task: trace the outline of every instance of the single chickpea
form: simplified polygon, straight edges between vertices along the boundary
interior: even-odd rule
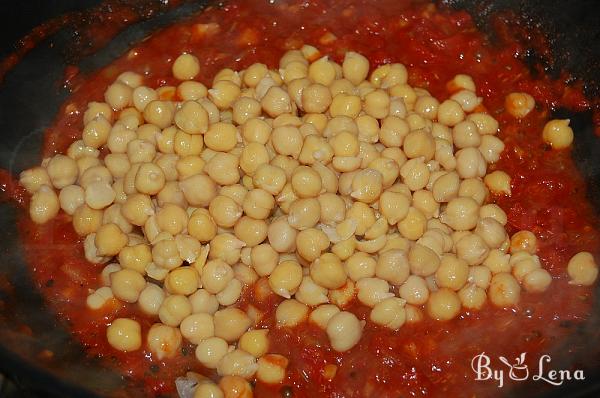
[[[507,239],[507,235],[505,231],[504,226],[493,218],[488,217],[486,218],[481,218],[478,222],[474,232],[482,238],[486,244],[488,246],[493,249],[499,249],[503,243]]]
[[[344,220],[346,211],[345,203],[341,197],[332,193],[324,193],[317,198],[319,202],[320,208],[320,215],[319,222],[326,224],[331,224],[338,223]]]
[[[135,187],[137,191],[143,194],[154,195],[158,193],[164,187],[166,179],[164,173],[160,167],[153,163],[142,163],[140,166],[138,171],[135,176]]]
[[[191,54],[184,53],[177,57],[172,66],[172,73],[175,78],[179,80],[189,80],[193,79],[197,76],[200,71],[200,63],[197,57]]]
[[[295,297],[300,303],[305,304],[311,306],[316,306],[330,301],[327,295],[328,291],[327,289],[318,285],[314,282],[310,276],[304,276],[301,283],[298,288]],[[331,293],[335,291],[330,291]]]
[[[232,265],[239,261],[241,254],[241,249],[245,246],[244,242],[240,240],[232,234],[228,233],[219,233],[210,243],[209,259],[221,259],[230,265]]]
[[[408,124],[402,119],[398,117],[393,116],[389,116],[382,120],[380,131],[379,134],[379,139],[381,143],[387,147],[401,147],[403,143],[404,139],[410,131]]]
[[[450,100],[446,100],[439,105],[437,117],[439,122],[445,125],[452,127],[460,122],[465,119],[465,115],[463,110],[461,106],[458,102],[448,99]]]
[[[97,230],[95,240],[95,245],[99,254],[103,256],[116,256],[122,248],[127,244],[127,237],[116,224],[109,223],[111,224],[104,224]]]
[[[254,375],[258,367],[256,360],[253,356],[240,349],[235,349],[224,356],[219,363],[217,367],[217,373],[221,376],[227,375],[232,376],[239,376],[248,379]]]
[[[518,251],[525,251],[531,254],[535,254],[537,250],[537,238],[531,231],[523,230],[516,233],[511,237],[510,242],[510,249],[511,253]]]
[[[197,291],[188,297],[189,301],[192,306],[192,313],[202,313],[213,314],[219,309],[219,304],[215,296],[211,294],[205,289],[198,289]]]
[[[335,254],[329,253],[324,253],[310,265],[310,275],[315,282],[319,285],[329,289],[337,289],[341,287],[346,283],[347,277],[346,272],[343,267],[340,259]]]
[[[72,185],[76,182],[78,175],[78,169],[76,161],[65,155],[58,154],[51,158],[46,167],[47,173],[53,186],[58,189],[61,189],[68,185]]]
[[[518,282],[511,274],[502,272],[493,276],[488,291],[488,296],[493,304],[499,307],[504,307],[513,306],[517,304],[520,298],[520,293],[521,289]]]
[[[170,270],[178,267],[182,264],[183,260],[179,254],[179,252],[176,241],[173,239],[164,239],[155,243],[152,249],[152,255],[153,261],[158,267]]]
[[[193,344],[198,344],[204,340],[214,336],[214,324],[212,315],[205,313],[197,313],[187,316],[181,323],[180,328],[182,336]]]
[[[369,68],[369,62],[367,58],[360,54],[355,52],[350,51],[346,52],[344,60],[342,66],[343,74],[344,78],[348,79],[353,85],[358,85],[365,80],[368,74]]]
[[[383,119],[387,117],[390,113],[390,105],[391,103],[390,98],[387,92],[381,89],[377,89],[366,94],[364,98],[364,110],[366,114],[374,118],[379,119]]]
[[[511,196],[511,178],[506,172],[499,170],[498,170],[486,175],[484,179],[485,185],[489,188],[491,192],[495,194],[499,194],[507,196]]]
[[[469,274],[469,267],[466,261],[457,257],[452,254],[446,254],[441,259],[440,265],[435,274],[437,285],[441,288],[448,288],[456,291],[462,288],[467,281]]]
[[[83,119],[84,125],[88,123],[92,120],[100,115],[104,116],[107,120],[112,121],[113,119],[113,111],[110,106],[106,103],[99,102],[95,102],[91,101],[93,102],[88,103],[86,111],[84,113]]]
[[[175,327],[179,326],[183,320],[191,314],[192,314],[192,307],[187,297],[182,295],[170,295],[165,298],[160,306],[158,315],[162,323],[168,326]]]
[[[115,110],[120,110],[132,104],[132,88],[123,83],[119,82],[115,82],[108,87],[104,94],[104,98],[107,103]]]
[[[182,342],[182,338],[179,328],[169,326],[159,323],[155,324],[149,329],[147,337],[147,347],[156,357],[159,361],[165,358],[170,358],[178,354]]]
[[[522,92],[515,92],[509,94],[505,99],[505,108],[508,112],[510,114],[517,119],[521,119],[525,117],[532,111],[535,106],[535,102],[534,98],[530,95],[526,93]]]
[[[370,320],[375,323],[393,330],[396,330],[400,329],[406,320],[405,300],[395,297],[391,297],[380,302],[373,307],[370,314]]]
[[[574,285],[589,286],[593,284],[597,278],[598,274],[598,266],[592,254],[586,251],[582,251],[574,255],[568,262],[567,271],[570,278],[571,279],[569,283]]]
[[[26,189],[28,193],[33,194],[43,185],[51,186],[52,184],[49,176],[45,167],[35,167],[25,170],[20,173],[19,183]]]
[[[410,270],[412,274],[425,277],[432,275],[436,272],[440,264],[440,260],[438,256],[434,251],[427,247],[417,243],[410,250],[408,254],[408,262],[410,265]]]
[[[410,275],[407,279],[399,288],[398,293],[400,297],[410,304],[419,305],[426,303],[429,297],[429,291],[426,280],[419,276],[414,275]]]
[[[277,294],[288,299],[296,292],[302,281],[303,271],[302,273],[302,268],[296,261],[283,261],[274,268],[268,279],[270,288]]]
[[[400,233],[403,237],[412,240],[416,240],[420,238],[424,233],[426,228],[427,220],[424,214],[419,210],[414,207],[410,207],[405,218],[398,222],[397,226]]]
[[[122,301],[130,303],[134,303],[138,301],[140,293],[142,292],[146,285],[144,278],[140,273],[130,269],[123,269],[118,271],[117,271],[110,274],[111,288],[115,297]]]
[[[140,325],[137,321],[127,318],[117,318],[111,322],[107,329],[106,333],[109,344],[114,348],[120,351],[129,352],[138,350],[141,346],[142,342],[141,335],[141,329]]]
[[[440,216],[441,221],[455,230],[460,231],[466,231],[475,228],[477,224],[479,213],[479,206],[474,199],[466,197],[460,198],[451,199],[444,211]]]
[[[210,369],[216,369],[221,360],[228,353],[228,343],[224,339],[217,337],[210,337],[200,342],[196,348],[195,355],[199,362],[204,366]]]
[[[256,170],[252,179],[254,186],[267,192],[272,195],[278,195],[283,189],[287,180],[287,178],[284,170],[279,167],[268,164],[261,164]]]
[[[208,97],[216,107],[220,110],[225,110],[231,107],[231,106],[236,100],[240,95],[241,91],[240,87],[233,82],[228,80],[221,80],[214,82],[212,88],[208,90]]]
[[[368,306],[372,307],[378,303],[390,297],[394,297],[394,293],[390,292],[390,288],[388,282],[382,279],[376,278],[361,278],[356,284],[358,291],[357,297],[360,302]]]
[[[321,84],[311,84],[302,89],[301,100],[301,104],[304,111],[310,113],[323,113],[327,111],[332,102],[332,95],[329,89],[325,86]]]
[[[205,165],[204,170],[212,180],[218,184],[223,185],[230,185],[238,183],[240,179],[239,164],[239,157],[229,153],[217,152]]]
[[[144,313],[151,315],[157,316],[161,305],[165,297],[165,293],[161,287],[153,283],[148,283],[144,289],[140,292],[138,300],[138,304]]]
[[[267,219],[275,205],[275,201],[272,195],[263,189],[253,189],[248,192],[242,205],[244,213],[253,218],[258,219]]]
[[[400,169],[400,175],[402,178],[403,183],[407,185],[411,191],[416,191],[425,188],[429,180],[430,174],[431,174],[427,166],[424,162],[424,157],[418,157],[420,158],[411,159],[404,164]]]
[[[276,117],[282,114],[289,113],[292,111],[292,105],[290,97],[288,93],[280,87],[274,86],[269,88],[264,96],[261,101],[261,105],[264,112],[268,114],[271,117]]]
[[[254,357],[259,358],[266,354],[269,347],[269,340],[267,336],[269,331],[268,329],[257,329],[245,332],[239,339],[239,347],[243,350],[253,355]]]
[[[458,239],[455,245],[456,254],[460,258],[465,260],[470,265],[481,265],[489,253],[489,248],[483,239],[479,235],[468,233],[465,236]]]
[[[193,398],[224,398],[224,394],[222,389],[216,384],[210,381],[200,381],[194,391]]]
[[[333,62],[329,61],[328,57],[326,56],[317,60],[310,65],[308,71],[308,76],[313,82],[321,84],[325,86],[329,86],[335,80],[336,76],[336,71]]]
[[[333,349],[340,352],[348,351],[357,344],[361,337],[363,325],[355,315],[350,312],[342,311],[332,316],[327,323],[326,331]]]
[[[155,100],[148,103],[144,109],[143,115],[146,122],[153,124],[157,126],[162,129],[169,127],[172,123],[174,118],[174,114],[175,114],[173,105],[170,102],[158,100]]]
[[[292,187],[297,196],[301,198],[306,198],[317,197],[321,193],[322,185],[322,181],[320,175],[315,171],[309,167],[305,166],[301,166],[296,169],[292,175],[291,180]]]
[[[408,215],[411,202],[410,198],[401,193],[388,191],[382,193],[379,199],[379,210],[386,219],[390,225],[394,225],[405,218]]]
[[[203,174],[198,174],[179,181],[179,186],[190,206],[201,207],[207,207],[213,199],[217,196],[217,186],[214,180],[208,176]]]
[[[442,288],[431,293],[427,305],[427,311],[430,317],[442,321],[446,321],[455,318],[460,313],[461,305],[460,299],[457,293],[452,290],[446,288]]]
[[[225,375],[219,382],[219,386],[224,393],[225,398],[253,398],[253,392],[252,387],[249,382],[242,377],[238,376]]]
[[[542,136],[543,140],[554,149],[558,150],[570,147],[574,138],[574,134],[572,129],[569,125],[569,119],[555,119],[546,123],[543,129]]]
[[[381,253],[380,253],[374,268],[375,274],[378,278],[382,279],[396,286],[400,285],[406,281],[410,274],[410,265],[405,251],[397,249],[391,249]],[[350,278],[354,279],[350,274],[351,264],[349,259],[346,263]],[[366,257],[373,261],[367,261],[366,265],[375,264],[375,260],[369,257]],[[367,272],[363,272],[364,277],[368,277]]]
[[[29,213],[31,219],[37,224],[43,224],[56,217],[60,209],[60,205],[59,198],[51,187],[47,185],[41,185],[37,191],[33,195],[30,202]]]
[[[287,125],[285,126],[280,126],[273,129],[271,136],[271,142],[275,151],[279,154],[293,157],[297,159],[301,152],[303,143],[303,138],[299,129],[294,126]]]
[[[270,275],[277,265],[279,261],[279,256],[278,252],[274,250],[270,244],[265,243],[252,248],[251,251],[251,263],[254,269],[259,276],[266,276]]]
[[[365,203],[372,203],[378,200],[382,191],[383,177],[379,171],[373,169],[367,168],[355,174],[352,183],[352,191],[350,195],[354,198]]]
[[[286,373],[286,369],[290,361],[284,356],[277,354],[268,354],[259,358],[257,365],[258,367],[256,374],[256,378],[263,383],[270,384],[279,384],[284,380]]]
[[[233,278],[234,274],[231,266],[221,259],[214,259],[206,263],[202,269],[201,278],[202,285],[205,290],[212,294],[216,294],[223,290]]]
[[[188,296],[195,292],[198,288],[199,279],[198,272],[192,267],[179,267],[169,272],[165,279],[165,287],[169,293]]]
[[[279,304],[276,310],[275,317],[277,321],[277,325],[280,327],[294,327],[298,325],[306,320],[308,316],[308,307],[295,299],[287,299]]]

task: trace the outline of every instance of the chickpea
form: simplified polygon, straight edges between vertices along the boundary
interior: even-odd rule
[[[352,183],[352,191],[351,196],[360,201],[366,203],[372,203],[378,200],[382,191],[383,177],[379,171],[373,169],[367,168],[355,174]]]
[[[362,55],[358,53],[349,51],[350,52],[346,52],[344,60],[342,66],[343,74],[344,78],[348,79],[353,85],[358,85],[365,80],[368,74],[369,68],[369,62],[367,58]]]
[[[361,337],[363,325],[355,315],[350,312],[342,311],[332,316],[327,323],[326,331],[333,349],[340,352],[348,351],[357,344]]]
[[[375,266],[375,275],[380,278],[396,286],[400,285],[406,281],[410,274],[410,265],[405,251],[397,249],[393,249],[380,253]]]
[[[410,275],[406,280],[399,288],[398,292],[400,297],[410,304],[419,305],[426,303],[429,297],[429,290],[425,279],[419,276],[414,275]]]
[[[206,164],[204,168],[205,171],[211,179],[218,184],[223,185],[230,185],[238,183],[240,179],[240,174],[238,169],[239,165],[239,157],[229,153],[217,152]]]
[[[442,321],[446,321],[455,318],[460,313],[461,305],[460,299],[457,293],[452,290],[446,288],[442,288],[431,293],[427,305],[427,311],[430,317]]]
[[[437,286],[441,288],[448,288],[456,291],[462,288],[467,281],[469,274],[469,267],[466,261],[451,254],[447,254],[442,256],[440,264],[435,274]]]
[[[178,328],[156,323],[149,329],[147,337],[147,344],[148,348],[156,357],[159,361],[165,358],[170,358],[176,355],[179,351],[182,341],[182,337]]]
[[[411,240],[416,240],[420,238],[423,234],[425,232],[427,220],[424,214],[419,210],[414,207],[410,207],[407,214],[405,218],[398,222],[397,226],[398,228],[398,232],[404,237]]]
[[[410,250],[408,254],[408,262],[410,265],[410,270],[412,274],[425,277],[432,275],[436,272],[440,264],[440,260],[438,256],[434,251],[427,247],[417,243]]]
[[[317,284],[328,289],[337,289],[343,286],[346,282],[347,276],[340,259],[334,254],[330,253],[324,253],[310,265],[310,275]]]
[[[569,283],[574,285],[589,286],[593,284],[597,278],[598,274],[598,266],[592,254],[586,251],[582,251],[574,255],[568,262],[567,271],[570,278],[571,279]]]
[[[144,109],[143,115],[146,122],[153,124],[157,126],[162,129],[169,127],[172,123],[174,118],[174,114],[175,114],[173,105],[169,102],[159,100],[149,101]]]
[[[194,391],[194,398],[224,398],[223,390],[216,384],[212,382],[208,381],[200,381]]]
[[[381,143],[387,147],[401,147],[403,143],[404,139],[409,133],[409,128],[408,124],[404,120],[394,116],[389,116],[382,120],[380,131],[379,134],[379,139]]]
[[[493,304],[499,307],[506,307],[515,305],[520,300],[520,291],[521,289],[518,282],[511,274],[502,272],[493,276],[489,287],[488,294],[490,299]]]
[[[104,94],[104,99],[112,108],[116,110],[120,110],[130,105],[132,101],[132,88],[123,83],[119,82],[115,82],[108,87]]]
[[[122,248],[127,244],[127,237],[116,224],[109,223],[103,225],[97,230],[95,240],[95,245],[100,255],[105,256],[116,256]]]
[[[82,236],[86,236],[97,231],[102,224],[102,211],[90,208],[90,207],[84,204],[78,207],[73,214],[73,226],[78,235]],[[34,203],[35,197],[35,193],[32,199],[32,203]],[[32,220],[36,221],[36,219],[32,215]]]
[[[478,219],[479,207],[477,203],[474,199],[465,197],[459,198],[451,199],[444,211],[440,216],[441,221],[455,230],[460,231],[464,231],[472,229],[476,227]]]
[[[86,111],[84,113],[83,121],[84,125],[88,123],[95,118],[101,115],[107,119],[107,120],[112,121],[113,119],[113,111],[110,106],[106,103],[99,102],[95,102],[91,101],[93,102],[88,103]]]
[[[122,301],[130,303],[134,303],[138,301],[140,294],[146,286],[146,283],[143,276],[139,273],[130,269],[124,269],[111,273],[110,276],[111,287],[115,297]]]
[[[288,299],[296,292],[302,281],[302,267],[297,263],[293,261],[283,261],[274,268],[268,279],[271,289],[277,294]]]
[[[405,300],[398,298],[392,297],[382,301],[374,306],[370,314],[371,321],[379,325],[384,326],[393,330],[398,330],[405,323],[406,319]]]
[[[216,369],[220,361],[228,353],[228,344],[224,339],[217,337],[210,337],[200,342],[196,348],[195,355],[199,362],[204,366],[210,369]]]
[[[228,263],[220,259],[216,259],[209,261],[205,264],[201,274],[201,280],[203,288],[211,294],[216,294],[223,290],[232,279],[233,279],[234,275],[233,271]]]
[[[387,220],[390,225],[394,225],[405,218],[408,215],[411,202],[409,198],[401,193],[389,191],[384,191],[379,198],[379,210],[381,213]]]
[[[227,375],[240,376],[247,379],[253,376],[257,369],[256,358],[242,350],[236,349],[224,355],[217,367],[217,373],[222,376]]]
[[[516,118],[521,119],[525,117],[532,111],[535,106],[535,102],[534,98],[530,95],[526,93],[522,92],[515,92],[509,94],[505,99],[505,108],[512,116]]]
[[[37,191],[33,195],[30,202],[29,213],[31,219],[38,224],[43,224],[56,217],[60,209],[60,203],[58,197],[52,188],[47,185],[41,185]]]
[[[138,304],[144,313],[151,315],[158,315],[159,310],[165,297],[165,294],[162,288],[157,285],[152,283],[148,283],[144,289],[140,292],[138,300]]]
[[[484,177],[486,172],[487,165],[483,156],[477,148],[470,147],[459,150],[456,154],[456,170],[461,178],[467,178]]]
[[[277,325],[281,327],[294,327],[298,325],[306,320],[308,316],[308,307],[295,299],[287,299],[279,304],[276,310],[275,317],[277,321]]]
[[[137,321],[127,318],[117,318],[111,322],[107,329],[106,333],[109,344],[114,348],[120,351],[129,352],[138,350],[141,346],[141,327]]]
[[[301,282],[295,295],[295,297],[300,303],[305,304],[311,306],[316,306],[330,301],[327,295],[328,291],[327,289],[318,285],[314,282],[310,276],[304,276]],[[333,291],[330,291],[330,295]]]
[[[289,363],[288,359],[281,355],[277,354],[268,354],[258,359],[258,368],[256,374],[257,380],[267,384],[279,384],[285,379],[286,369]]]
[[[67,156],[58,154],[51,158],[46,167],[46,170],[52,184],[55,188],[60,189],[64,188],[65,186],[74,184],[78,176],[78,169],[76,161]]]
[[[215,296],[211,294],[205,289],[198,289],[197,291],[188,297],[189,301],[192,306],[192,313],[202,313],[213,314],[219,309],[219,304]]]
[[[310,84],[302,90],[301,97],[301,104],[304,111],[310,113],[323,113],[327,111],[332,101],[332,95],[329,89],[325,86],[321,84]]]
[[[393,293],[389,291],[389,285],[387,281],[377,278],[363,278],[356,282],[356,286],[358,289],[358,293],[357,297],[360,302],[368,306],[373,307],[373,306],[389,297],[394,297]]]
[[[215,181],[208,176],[203,174],[198,174],[184,179],[184,180],[179,181],[179,186],[190,206],[203,207],[208,206],[213,199],[217,196],[217,187]]]
[[[253,267],[259,276],[266,276],[271,274],[271,273],[277,265],[279,260],[279,254],[273,249],[271,245],[266,243],[253,247],[251,250],[251,262]]]
[[[574,134],[572,129],[569,125],[569,119],[560,120],[558,119],[547,122],[543,129],[542,136],[543,140],[554,149],[558,150],[570,147],[574,138]]]

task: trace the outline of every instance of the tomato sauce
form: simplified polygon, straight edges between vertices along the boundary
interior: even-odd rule
[[[470,359],[484,351],[494,359],[501,355],[511,359],[526,351],[533,364],[542,353],[550,352],[573,331],[567,326],[586,320],[591,312],[593,290],[567,285],[566,264],[571,255],[585,249],[597,253],[600,241],[593,210],[585,199],[585,188],[568,151],[551,151],[541,140],[542,127],[555,106],[584,110],[591,107],[578,88],[543,77],[534,78],[518,57],[525,49],[517,42],[500,48],[492,46],[477,29],[467,12],[437,9],[433,4],[391,0],[320,0],[275,2],[271,4],[263,0],[229,1],[155,34],[109,66],[91,76],[82,76],[73,71],[68,76],[74,91],[45,137],[44,156],[65,150],[71,142],[81,136],[82,116],[88,101],[102,100],[104,90],[123,70],[145,73],[146,84],[154,87],[176,83],[170,75],[171,62],[182,52],[192,52],[202,61],[201,81],[208,85],[216,72],[225,67],[240,70],[258,61],[275,68],[284,51],[310,43],[340,63],[346,50],[358,51],[369,58],[373,66],[398,61],[409,67],[409,84],[427,89],[439,99],[450,97],[445,85],[457,72],[472,75],[485,107],[500,123],[500,136],[507,144],[501,160],[491,167],[507,171],[513,179],[512,196],[490,198],[507,212],[509,233],[526,228],[537,234],[541,261],[555,278],[550,288],[543,294],[523,294],[517,308],[502,309],[487,305],[481,312],[462,312],[459,318],[444,323],[427,319],[415,325],[405,325],[396,333],[367,322],[361,342],[347,353],[332,352],[324,332],[310,324],[293,329],[277,329],[274,324],[275,296],[262,303],[251,288],[246,289],[240,307],[251,305],[266,313],[261,325],[270,327],[271,352],[284,354],[290,361],[286,381],[280,386],[255,385],[255,397],[328,397],[491,396],[506,393],[491,382],[475,382]],[[155,321],[139,313],[135,306],[114,301],[95,312],[84,308],[88,290],[98,288],[101,265],[90,264],[84,259],[82,244],[65,213],[43,227],[32,224],[24,213],[21,223],[22,236],[29,248],[28,256],[36,281],[53,309],[71,324],[74,336],[86,346],[90,355],[104,358],[108,366],[120,368],[127,379],[143,382],[149,394],[175,394],[174,379],[191,370],[217,377],[196,362],[191,344],[183,347],[179,357],[161,362],[145,350],[124,354],[112,349],[105,340],[105,327],[116,316],[129,316],[141,322],[144,333]],[[516,120],[504,110],[504,96],[515,91],[525,91],[534,96],[537,106],[524,120]],[[369,309],[354,302],[350,309],[367,320]],[[334,378],[324,372],[326,364],[338,366]],[[208,31],[197,24],[213,24]]]

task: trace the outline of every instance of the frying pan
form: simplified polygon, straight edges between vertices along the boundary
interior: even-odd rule
[[[112,3],[129,6],[139,17],[138,22],[126,27],[108,43],[104,43],[98,48],[92,44],[84,29],[95,22],[87,9],[98,6],[99,0],[42,0],[11,3],[3,25],[9,27],[0,39],[0,59],[17,49],[15,41],[36,26],[65,13],[71,13],[66,24],[38,43],[0,80],[0,167],[11,171],[14,175],[38,162],[44,128],[50,125],[60,105],[68,97],[68,91],[59,85],[66,65],[75,63],[84,73],[98,69],[125,52],[132,44],[141,40],[151,32],[201,9],[205,1],[178,2],[174,6],[167,1],[151,0],[120,0]],[[3,232],[0,244],[0,371],[9,376],[20,388],[16,396],[47,397],[142,396],[142,389],[91,358],[86,357],[81,346],[69,337],[68,324],[56,318],[46,307],[30,278],[15,226],[17,211],[10,205],[0,203],[0,228]],[[565,68],[587,83],[585,88],[587,96],[598,98],[600,61],[600,24],[595,0],[570,2],[567,7],[564,1],[520,0],[445,0],[442,5],[466,10],[472,14],[479,26],[494,40],[500,40],[495,29],[502,22],[523,28],[523,32],[537,30],[546,36],[551,52],[531,46],[524,57],[533,69],[556,75]],[[567,363],[585,366],[586,382],[571,383],[543,392],[544,397],[573,397],[596,396],[600,395],[600,370],[598,342],[600,326],[600,311],[596,310],[588,322],[573,329],[572,341],[586,341],[590,348],[584,356],[563,358]],[[571,118],[576,135],[573,155],[581,172],[587,180],[590,200],[600,211],[600,138],[595,136],[591,113],[574,114],[558,109],[556,116]],[[526,389],[509,393],[514,396],[539,396],[539,391]],[[596,308],[600,308],[600,294],[596,294]],[[101,5],[103,11],[109,13],[110,7]],[[529,36],[517,38],[527,41]]]

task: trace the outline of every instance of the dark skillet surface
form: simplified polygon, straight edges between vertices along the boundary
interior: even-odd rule
[[[3,259],[0,272],[0,371],[11,376],[22,389],[16,396],[95,396],[91,392],[114,395],[125,382],[116,374],[84,356],[81,347],[69,337],[67,326],[45,310],[42,299],[30,280],[15,227],[16,211],[8,205],[0,205],[0,228],[4,231],[0,246],[0,255]],[[8,73],[0,85],[0,168],[8,169],[14,174],[38,162],[43,129],[50,125],[59,107],[69,93],[57,84],[63,75],[66,57],[79,59],[69,48],[74,39],[73,29],[63,29],[30,52],[15,69]],[[521,22],[535,25],[537,21],[543,21],[555,39],[551,43],[557,55],[549,61],[534,51],[529,53],[529,61],[546,65],[549,73],[566,66],[590,83],[588,94],[597,95],[600,52],[600,28],[594,2],[586,0],[573,3],[566,7],[563,1],[519,1],[515,0],[485,1],[447,0],[453,6],[469,9],[484,30],[489,27],[490,15],[509,8],[531,15]],[[12,52],[15,40],[43,21],[68,11],[79,10],[98,4],[98,0],[42,0],[12,3],[7,12],[8,33],[0,38],[0,59]],[[589,183],[590,199],[600,210],[600,139],[594,136],[590,113],[576,115],[559,109],[557,116],[571,118],[576,134],[574,156],[579,167]],[[92,55],[82,57],[79,65],[85,71],[92,71],[108,63],[156,28],[178,19],[200,8],[199,4],[187,4],[175,10],[129,27],[106,47]],[[544,396],[569,397],[599,396],[600,366],[597,360],[599,349],[590,350],[596,361],[590,361],[586,358],[567,358],[572,363],[587,363],[591,367],[586,373],[586,382],[553,389]],[[596,313],[588,326],[574,329],[573,339],[591,339],[590,330],[600,329],[600,318]],[[47,348],[55,353],[51,360],[39,360],[36,354]],[[537,391],[527,390],[513,396],[537,396]],[[132,388],[126,396],[141,396],[140,389]],[[31,329],[31,334],[23,334],[23,324]],[[139,4],[145,0],[132,0]]]

